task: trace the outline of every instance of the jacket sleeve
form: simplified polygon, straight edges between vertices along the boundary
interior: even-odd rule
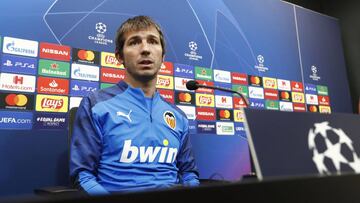
[[[184,118],[185,122],[184,135],[182,136],[182,140],[180,148],[180,151],[177,157],[177,165],[179,169],[179,175],[180,183],[187,186],[195,186],[199,185],[199,174],[196,166],[195,161],[192,150],[192,146],[190,142],[188,120]]]
[[[84,97],[77,111],[74,123],[70,147],[70,176],[73,183],[82,190],[83,190],[90,195],[100,195],[109,193],[106,189],[97,182],[97,169],[102,149],[102,140],[100,126],[96,119],[93,116],[91,108],[90,100],[88,97]]]

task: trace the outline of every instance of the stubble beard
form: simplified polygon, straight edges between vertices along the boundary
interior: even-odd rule
[[[126,68],[126,70],[129,74],[130,75],[137,81],[145,83],[147,83],[155,79],[156,79],[158,72],[161,69],[159,68],[157,69],[159,70],[152,74],[146,74],[142,75],[137,73],[130,68]]]
[[[147,75],[149,74],[141,75],[137,74],[131,71],[127,70],[129,74],[130,75],[136,80],[142,82],[146,82],[146,83],[151,81],[155,79],[157,75],[157,73],[152,74],[150,75],[151,74]]]

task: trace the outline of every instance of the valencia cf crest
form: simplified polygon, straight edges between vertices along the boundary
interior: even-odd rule
[[[175,115],[171,112],[170,111],[166,111],[163,116],[164,118],[164,120],[169,127],[174,130],[176,127],[176,120]]]

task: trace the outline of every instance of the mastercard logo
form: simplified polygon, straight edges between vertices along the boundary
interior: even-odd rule
[[[79,50],[77,54],[77,56],[80,57],[78,58],[82,60],[93,61],[95,57],[95,56],[94,52],[86,50]]]
[[[23,106],[27,104],[28,100],[28,99],[25,95],[21,94],[10,94],[6,96],[5,101],[7,105],[14,106]]]
[[[287,92],[281,92],[281,98],[284,99],[288,100],[290,98],[290,94]]]
[[[256,76],[251,76],[250,81],[252,84],[259,85],[260,83],[260,78]]]
[[[221,118],[229,119],[231,115],[229,110],[221,110],[220,109],[219,114]]]
[[[188,93],[180,93],[178,96],[179,101],[184,102],[190,102],[192,98],[190,94]]]
[[[309,111],[312,112],[318,112],[318,110],[317,106],[309,106]]]

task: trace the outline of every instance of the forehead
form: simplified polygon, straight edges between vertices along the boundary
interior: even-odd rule
[[[156,28],[152,26],[151,27],[144,29],[129,31],[124,34],[124,37],[125,41],[126,41],[133,38],[143,38],[154,37],[160,39],[160,35]]]

